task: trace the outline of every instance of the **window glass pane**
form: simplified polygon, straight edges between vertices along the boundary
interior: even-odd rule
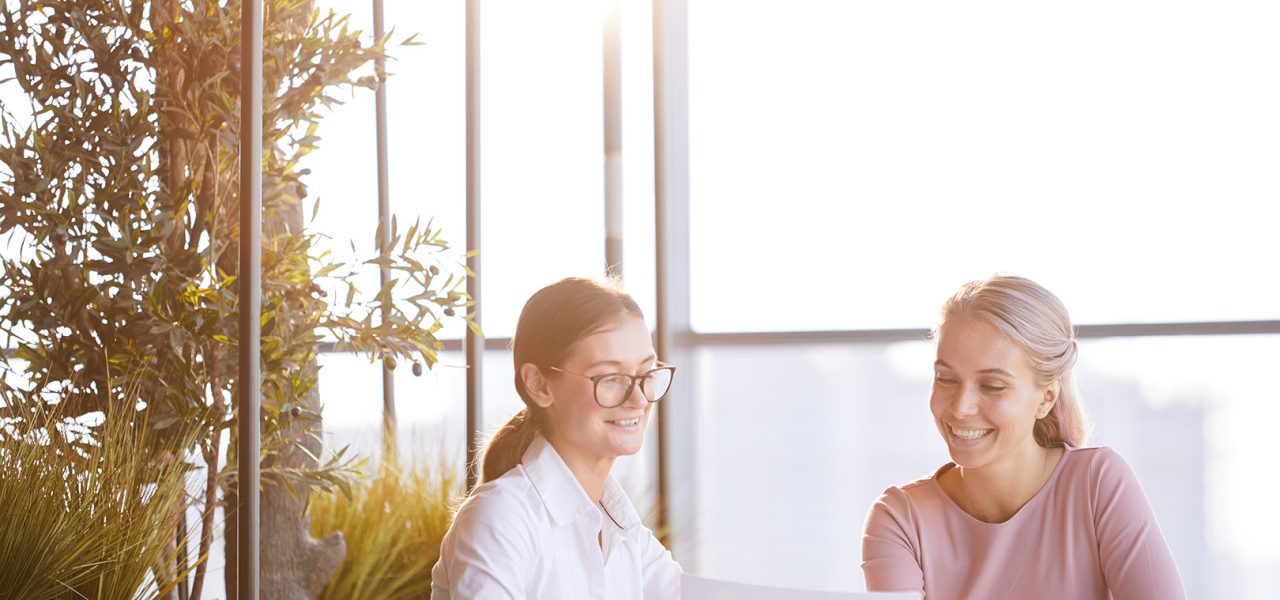
[[[567,0],[538,4],[498,0],[482,4],[482,183],[482,323],[488,336],[510,336],[523,301],[541,286],[568,275],[600,275],[603,271],[602,4],[585,0]],[[387,3],[387,27],[395,26],[387,91],[390,198],[402,232],[417,218],[434,219],[452,245],[460,249],[474,246],[465,237],[466,154],[465,123],[465,6],[458,3]],[[377,215],[376,165],[373,92],[361,90],[321,126],[321,150],[312,155],[311,194],[323,198],[315,229],[335,238],[334,246],[349,255],[348,240],[354,238],[362,256],[373,249]],[[352,18],[353,27],[372,28],[368,9],[360,8]],[[409,47],[395,45],[414,31],[425,45]],[[376,270],[361,287],[376,292]],[[462,336],[461,327],[444,330],[445,336]],[[354,10],[343,3],[333,3],[339,10]]]
[[[600,275],[604,268],[602,85],[602,3],[584,0],[537,3],[508,0],[482,3],[483,123],[484,272],[485,326],[488,335],[510,336],[525,300],[543,285],[569,275]]]
[[[401,232],[405,232],[415,220],[442,230],[442,237],[457,250],[448,264],[442,266],[447,272],[461,274],[461,268],[447,268],[460,259],[469,246],[466,235],[466,174],[465,3],[431,1],[427,2],[384,2],[387,25],[396,27],[395,41],[414,33],[422,46],[395,46],[390,50],[395,59],[388,64],[387,101],[389,198]],[[459,338],[466,334],[462,325],[451,322],[439,333],[443,337]]]
[[[1064,6],[1015,2],[949,3],[876,3],[809,0],[763,3],[700,0],[689,5],[692,311],[695,328],[706,331],[925,327],[941,298],[965,281],[1005,270],[1030,277],[1061,293],[1080,323],[1280,318],[1280,273],[1272,263],[1280,248],[1271,226],[1280,216],[1280,79],[1266,75],[1280,66],[1280,39],[1273,34],[1280,7],[1262,2],[1082,2]]]
[[[752,583],[812,589],[862,589],[859,536],[866,511],[887,484],[912,480],[936,467],[947,454],[933,428],[926,402],[931,361],[928,343],[890,345],[850,345],[706,347],[695,352],[697,379],[694,384],[700,422],[694,424],[695,470],[693,519],[697,530],[681,534],[694,537],[693,569],[702,575]]]
[[[625,288],[637,301],[652,326],[656,315],[656,284],[654,180],[652,13],[650,3],[617,1],[621,5],[622,133],[622,168],[624,236],[623,273]]]
[[[433,462],[441,458],[456,463],[460,477],[465,459],[466,414],[465,359],[461,352],[444,352],[435,366],[415,378],[409,364],[399,365],[395,372],[396,407],[400,450],[403,456]],[[347,445],[360,454],[375,459],[381,452],[383,403],[380,366],[356,354],[322,354],[321,388],[326,434],[335,448]],[[505,411],[511,403],[511,372],[509,352],[488,352],[485,358],[483,385],[485,389],[485,423],[495,427],[506,420],[497,421],[498,414],[505,412],[507,417],[516,410]]]
[[[707,347],[697,351],[699,419],[696,429],[697,506],[692,507],[697,525],[690,565],[704,575],[766,584],[829,589],[861,589],[860,534],[866,512],[885,487],[925,477],[949,459],[927,408],[933,347],[924,341],[895,344]],[[1271,431],[1280,416],[1280,399],[1270,381],[1271,363],[1280,353],[1280,336],[1227,336],[1086,340],[1081,345],[1080,386],[1096,425],[1090,445],[1109,445],[1121,452],[1138,474],[1181,571],[1189,597],[1265,598],[1280,584],[1280,519],[1271,508],[1274,487],[1262,475],[1270,471]]]
[[[331,91],[329,95],[344,103],[320,111],[323,116],[317,130],[317,149],[302,159],[301,166],[311,172],[301,177],[309,195],[303,202],[307,232],[321,236],[317,244],[317,252],[331,252],[329,259],[348,264],[377,257],[376,232],[378,224],[378,192],[375,118],[375,95],[372,90],[358,88],[342,92]],[[366,41],[372,39],[372,4],[343,2],[336,0],[321,0],[315,4],[324,16],[331,10],[339,16],[347,16],[350,29],[364,32]],[[359,289],[356,301],[373,297],[379,289],[379,276],[377,267],[364,266],[350,281]],[[332,303],[345,301],[347,289],[343,286],[328,289]],[[389,51],[397,57],[404,51],[396,46]],[[372,65],[362,69],[361,74],[373,74]],[[347,269],[340,269],[335,275],[347,273]]]

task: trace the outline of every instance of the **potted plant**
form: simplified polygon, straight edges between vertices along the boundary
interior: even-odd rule
[[[193,502],[201,511],[196,559],[206,556],[213,539],[213,509],[219,501],[236,506],[235,459],[220,455],[226,433],[233,435],[238,346],[237,303],[238,250],[239,2],[210,0],[136,2],[51,0],[39,3],[7,3],[0,10],[0,79],[8,71],[27,103],[0,110],[0,236],[10,245],[0,262],[0,344],[13,349],[3,368],[22,370],[27,383],[12,392],[28,402],[65,395],[64,416],[96,414],[133,392],[143,402],[146,428],[159,432],[193,424],[197,434],[188,448],[208,470],[203,489]],[[317,353],[329,341],[388,364],[412,360],[432,366],[442,345],[435,335],[449,318],[467,322],[466,268],[436,227],[392,231],[392,245],[368,259],[339,261],[321,253],[303,220],[307,173],[298,161],[318,146],[318,127],[338,91],[376,85],[371,61],[383,54],[387,39],[366,44],[341,15],[317,13],[310,1],[272,0],[266,6],[263,79],[264,87],[262,301],[263,542],[263,594],[273,598],[313,597],[343,561],[342,538],[311,539],[303,510],[309,490],[351,487],[354,463],[342,454],[321,459]],[[354,281],[362,270],[387,265],[398,277],[372,297],[358,295]],[[157,579],[169,579],[191,566],[176,544],[153,567]],[[228,518],[226,580],[234,581],[235,519]],[[190,597],[199,599],[208,567],[197,559]],[[136,375],[132,389],[118,375]]]

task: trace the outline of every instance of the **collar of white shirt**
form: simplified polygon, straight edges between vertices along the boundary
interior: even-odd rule
[[[558,527],[573,522],[588,513],[596,511],[596,505],[588,496],[576,478],[555,449],[543,436],[537,436],[523,456],[522,463],[526,475]],[[608,514],[623,531],[629,531],[640,523],[640,518],[625,492],[612,476],[607,479],[601,503]]]

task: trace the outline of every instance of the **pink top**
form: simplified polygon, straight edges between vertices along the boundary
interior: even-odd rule
[[[1120,455],[1108,447],[1076,449],[1068,448],[1044,486],[1012,517],[1003,523],[983,523],[962,510],[941,488],[937,478],[955,464],[947,463],[932,476],[900,487],[889,487],[871,508],[864,527],[862,565],[868,591],[921,591],[930,600],[969,598],[988,600],[1035,598],[1042,599],[1106,599],[1109,593],[1118,600],[1186,598],[1176,566],[1135,474]]]

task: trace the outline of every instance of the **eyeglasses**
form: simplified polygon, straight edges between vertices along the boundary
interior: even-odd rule
[[[656,402],[662,399],[670,389],[676,367],[667,365],[659,367],[638,375],[614,373],[592,376],[565,370],[558,367],[550,367],[551,370],[585,378],[593,382],[594,387],[593,391],[595,400],[601,408],[614,408],[626,402],[638,383],[642,393],[649,402]]]

